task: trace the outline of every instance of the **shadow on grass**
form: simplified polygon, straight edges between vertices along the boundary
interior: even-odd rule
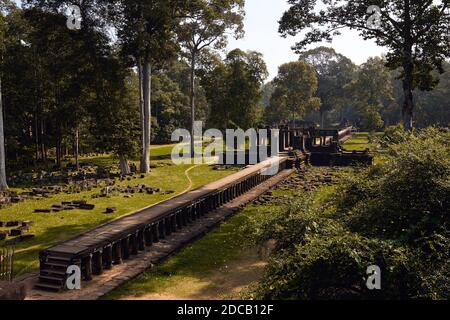
[[[201,239],[184,249],[179,253],[163,264],[151,270],[146,272],[135,280],[117,289],[103,299],[105,300],[114,299],[119,299],[125,296],[132,295],[138,297],[150,293],[154,293],[171,284],[171,280],[176,281],[183,281],[183,278],[192,278],[201,281],[204,276],[224,266],[230,261],[239,258],[243,251],[251,246],[246,233],[243,227],[252,221],[247,213],[235,216]],[[205,288],[205,290],[211,290],[211,288]]]

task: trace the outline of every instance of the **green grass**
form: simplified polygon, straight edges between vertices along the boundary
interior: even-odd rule
[[[141,276],[123,286],[116,289],[103,299],[118,299],[144,296],[149,294],[177,293],[180,289],[187,290],[201,282],[204,277],[219,270],[228,263],[239,260],[249,247],[254,245],[248,235],[255,219],[262,220],[280,210],[280,206],[268,205],[256,206],[252,205],[220,226],[200,240],[194,243],[163,264],[146,272]],[[328,201],[336,191],[337,186],[323,186],[314,192],[312,205],[323,207],[324,215],[332,211],[328,205]],[[369,133],[360,133],[344,145],[347,150],[364,150],[372,147],[368,140]],[[287,195],[295,199],[298,191],[277,189],[273,191],[273,195]]]
[[[361,133],[359,133],[354,137],[346,141],[343,146],[346,150],[351,151],[363,151],[367,149],[370,149],[372,145],[370,144],[369,139],[369,133],[365,132]]]
[[[189,186],[189,181],[185,174],[186,170],[195,165],[168,166],[153,169],[145,178],[132,181],[121,182],[117,185],[131,185],[144,184],[165,190],[172,190],[176,193],[169,195],[155,194],[157,195],[137,194],[130,198],[126,198],[122,195],[115,195],[108,198],[91,199],[93,194],[99,193],[100,189],[70,195],[64,194],[56,195],[49,199],[35,200],[30,200],[4,208],[0,210],[0,221],[29,220],[35,222],[30,231],[36,235],[35,239],[16,245],[15,274],[19,275],[33,270],[38,267],[38,255],[40,251],[94,227],[167,199],[186,190]],[[231,174],[234,170],[219,171],[213,170],[212,166],[202,165],[196,167],[189,172],[194,188],[201,186]],[[85,200],[95,205],[95,209],[91,211],[76,210],[57,213],[33,213],[36,208],[47,208],[65,201],[73,200]],[[154,149],[153,157],[161,159],[170,156],[171,146],[165,146]],[[93,162],[112,163],[112,157],[102,157],[98,159],[88,159]],[[116,213],[108,215],[104,213],[108,206],[114,206],[119,209]],[[168,164],[168,160],[158,162]]]
[[[102,299],[109,300],[138,297],[150,294],[172,294],[177,298],[177,294],[184,293],[190,289],[194,290],[197,286],[206,276],[216,273],[228,264],[241,259],[255,244],[249,233],[257,221],[261,221],[270,217],[283,208],[277,205],[268,204],[264,205],[251,205],[238,214],[231,218],[200,240],[192,244],[160,266],[155,267],[134,280],[116,289]],[[335,191],[336,186],[325,186],[314,192],[314,198],[313,205],[322,205]],[[273,191],[273,195],[288,195],[294,200],[297,193],[278,189]],[[215,286],[211,282],[208,286]]]
[[[146,272],[138,278],[115,290],[104,298],[108,300],[129,297],[137,297],[153,293],[176,293],[177,288],[183,287],[184,290],[189,290],[189,285],[201,282],[205,275],[212,273],[234,260],[241,258],[243,253],[253,244],[249,237],[245,227],[250,223],[252,217],[262,217],[271,213],[274,208],[270,206],[250,206],[244,211],[228,220],[203,238],[186,248],[163,264]]]
[[[375,143],[370,142],[369,138],[370,134],[366,132],[361,132],[351,139],[345,142],[343,146],[345,150],[350,151],[364,151],[368,149],[375,155],[374,164],[379,164],[385,161],[384,150],[380,149]],[[378,132],[374,134],[374,137],[379,138],[383,136],[384,132]]]

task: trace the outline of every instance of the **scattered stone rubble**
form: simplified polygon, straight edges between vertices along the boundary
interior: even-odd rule
[[[93,198],[97,198],[106,197],[113,195],[122,194],[129,195],[141,193],[145,193],[151,195],[153,195],[159,193],[163,193],[161,189],[157,188],[143,184],[139,184],[136,186],[115,186],[113,185],[104,187],[99,194],[95,194],[91,197]]]
[[[336,175],[337,172],[346,170],[346,168],[326,167],[308,167],[298,172],[278,186],[277,190],[284,191],[288,193],[292,193],[292,195],[287,194],[281,195],[277,195],[270,191],[263,195],[253,203],[259,205],[267,204],[278,205],[286,204],[291,199],[292,199],[295,193],[299,193],[312,192],[326,185],[330,186],[338,183],[338,178]]]
[[[0,220],[0,227],[9,230],[0,231],[0,241],[6,240],[4,245],[13,245],[19,242],[22,242],[34,238],[36,235],[29,233],[30,228],[33,224],[33,221],[15,221],[1,222]],[[12,239],[6,239],[10,237]]]
[[[76,200],[68,202],[63,202],[60,204],[56,204],[51,207],[52,208],[39,209],[35,209],[34,212],[37,213],[48,213],[66,211],[77,209],[86,210],[91,210],[95,209],[95,205],[91,204],[88,204],[87,201],[83,200]]]

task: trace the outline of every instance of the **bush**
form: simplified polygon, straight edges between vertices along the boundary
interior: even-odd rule
[[[347,182],[338,194],[337,201],[341,210],[347,213],[348,218],[347,223],[353,230],[367,235],[402,240],[410,243],[422,237],[427,237],[437,232],[439,233],[449,230],[450,212],[450,132],[434,129],[428,129],[416,134],[411,135],[403,143],[390,145],[388,158],[383,164],[369,169]]]
[[[267,273],[257,291],[257,298],[277,299],[450,299],[450,130],[431,128],[419,132],[409,133],[394,131],[396,143],[389,143],[386,161],[376,166],[350,174],[328,204],[326,212],[309,198],[303,198],[262,224],[256,237],[261,242],[271,239],[276,240],[278,250],[269,265]],[[368,291],[365,285],[366,270],[369,265],[378,265],[382,270],[382,291]]]
[[[411,256],[407,249],[395,247],[387,242],[372,240],[349,233],[345,233],[334,237],[314,238],[305,245],[297,246],[295,251],[288,255],[284,254],[275,257],[270,264],[265,279],[261,284],[258,290],[258,297],[264,299],[299,299],[303,300],[342,299],[399,299],[413,296],[422,296],[426,290],[420,286],[414,286],[419,282],[416,274],[409,271]],[[370,265],[377,265],[381,268],[382,280],[382,291],[370,291],[366,286],[367,276],[366,271]]]
[[[380,143],[383,148],[385,148],[393,144],[398,144],[404,141],[405,139],[405,133],[404,129],[402,125],[399,125],[395,126],[391,126],[385,129],[385,130],[384,134],[380,140]]]
[[[285,209],[280,212],[273,212],[271,216],[262,220],[254,220],[248,232],[252,232],[256,242],[262,244],[270,240],[276,239],[276,250],[293,250],[297,245],[306,243],[312,238],[318,236],[324,236],[332,234],[338,234],[344,230],[339,223],[324,216],[312,204],[313,198],[302,195],[299,199],[288,205]]]

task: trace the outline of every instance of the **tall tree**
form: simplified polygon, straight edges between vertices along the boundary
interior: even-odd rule
[[[104,75],[104,86],[105,90],[97,97],[98,101],[103,107],[99,109],[92,109],[91,118],[91,130],[94,134],[99,149],[111,151],[119,158],[119,166],[123,175],[131,173],[128,159],[133,158],[139,154],[139,139],[140,135],[139,116],[139,111],[135,106],[139,104],[138,81],[138,75],[132,70],[123,68],[117,58],[112,56],[102,61],[104,68],[108,70]]]
[[[7,179],[6,172],[6,162],[5,143],[3,110],[2,91],[2,81],[3,61],[3,57],[5,49],[6,40],[7,32],[7,25],[6,16],[10,11],[15,9],[15,6],[10,1],[6,0],[2,0],[0,3],[0,190],[4,190],[8,189]]]
[[[142,101],[141,112],[143,139],[143,146],[140,171],[147,174],[150,170],[151,118],[151,79],[152,71],[158,63],[164,62],[175,54],[177,49],[177,45],[174,32],[182,18],[186,17],[188,10],[188,5],[189,1],[169,0],[156,0],[152,1],[134,0],[115,0],[112,5],[108,6],[111,15],[114,19],[114,23],[118,33],[119,43],[121,44],[124,56],[132,56],[137,64],[139,71]],[[106,1],[106,3],[111,3],[111,1]]]
[[[3,114],[2,91],[2,79],[1,68],[0,71],[0,190],[8,189],[6,174],[6,162],[5,147],[4,124]],[[0,12],[0,44],[4,42],[3,25],[3,17]],[[3,59],[3,51],[0,47],[0,69]]]
[[[325,113],[335,109],[340,109],[345,102],[345,91],[343,90],[344,86],[351,82],[355,73],[356,67],[352,61],[346,57],[337,53],[333,48],[325,47],[320,47],[307,51],[300,56],[300,60],[303,60],[313,66],[316,70],[318,81],[318,88],[317,95],[321,100],[320,112],[321,126],[323,129],[325,126]]]
[[[267,111],[269,115],[275,115],[276,119],[268,119],[272,122],[285,121],[294,121],[305,116],[308,111],[317,110],[320,106],[320,99],[315,96],[318,88],[318,82],[315,70],[312,66],[302,61],[298,61],[280,65],[278,76],[274,80],[275,90],[271,100],[271,104]]]
[[[306,32],[303,40],[298,43],[295,48],[299,53],[309,44],[326,40],[331,40],[335,35],[339,35],[341,29],[346,28],[357,30],[364,39],[374,39],[378,45],[388,48],[387,65],[392,69],[402,68],[403,90],[404,97],[403,110],[403,119],[405,130],[413,128],[413,114],[414,110],[413,91],[417,88],[424,90],[431,90],[437,83],[436,79],[432,76],[431,72],[435,67],[442,73],[442,64],[445,58],[450,56],[450,43],[448,30],[450,29],[450,16],[448,12],[450,2],[446,0],[437,1],[423,0],[347,0],[289,0],[291,7],[283,16],[280,22],[280,32],[285,36]],[[368,8],[374,5],[380,8],[379,14]],[[370,23],[375,18],[379,18],[379,23]]]
[[[349,98],[348,105],[354,110],[357,117],[353,122],[363,130],[374,131],[381,129],[384,123],[381,114],[382,110],[390,107],[394,101],[393,92],[394,88],[390,70],[385,65],[385,61],[381,58],[377,57],[375,58],[369,58],[367,62],[358,67],[357,73],[354,80],[347,84],[343,90]]]
[[[199,54],[206,48],[222,49],[226,47],[228,32],[238,38],[243,36],[244,0],[199,0],[194,1],[190,11],[190,15],[180,24],[178,35],[180,40],[183,44],[184,49],[191,68],[190,77],[190,92],[191,124],[191,152],[194,157],[195,152],[194,148],[195,144],[194,130],[196,118],[195,105],[195,73]]]
[[[224,62],[216,60],[215,63],[216,66],[205,75],[202,80],[202,85],[205,89],[208,101],[211,109],[209,123],[221,129],[234,128],[238,128],[247,129],[258,124],[258,111],[261,107],[259,103],[262,96],[262,86],[268,75],[267,68],[261,54],[257,52],[244,52],[238,49],[236,49],[228,53]]]

